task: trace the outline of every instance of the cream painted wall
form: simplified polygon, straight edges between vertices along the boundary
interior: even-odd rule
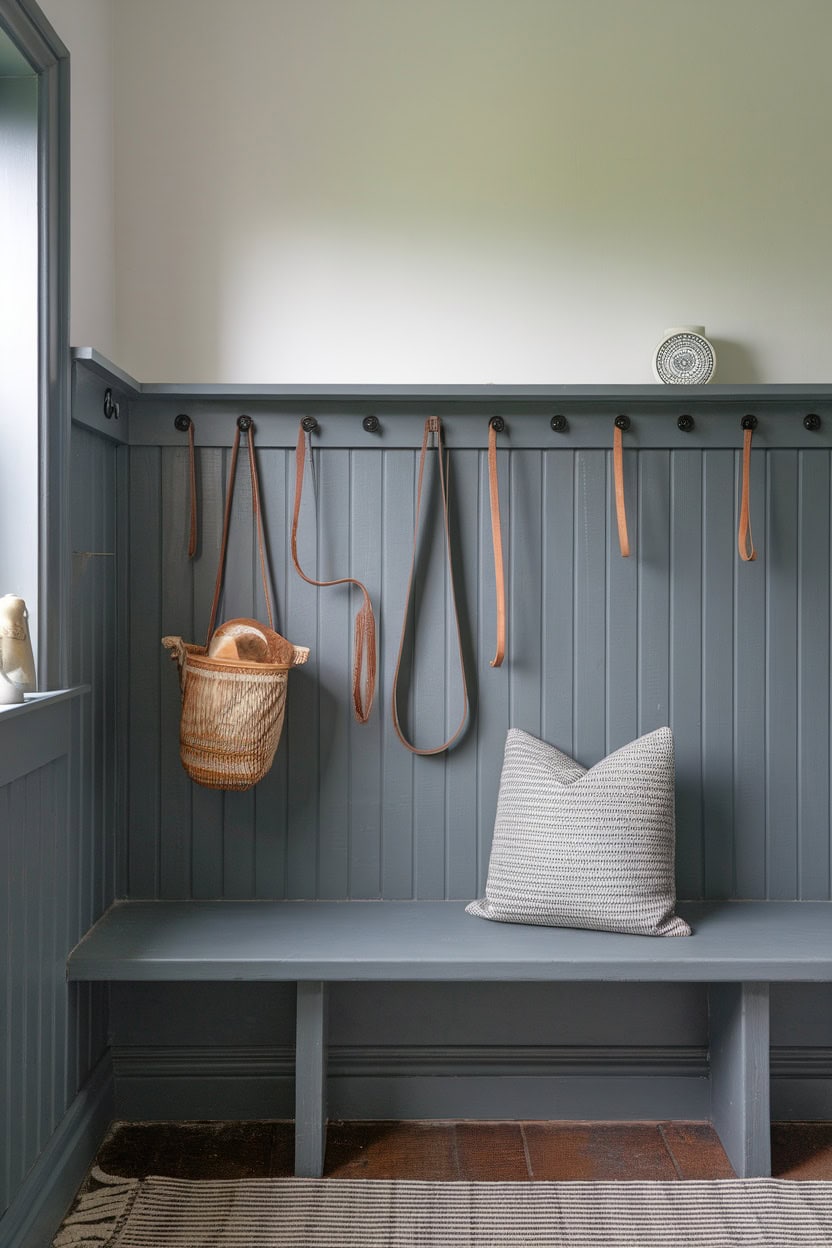
[[[111,359],[118,353],[116,344],[113,122],[114,79],[113,58],[113,19],[112,0],[38,0],[41,8],[70,52],[71,112],[71,338],[73,345],[94,345]]]
[[[651,354],[665,326],[703,323],[719,348],[721,381],[829,381],[832,340],[829,121],[832,115],[831,0],[438,0],[151,0],[115,0],[117,361],[147,381],[633,383],[651,381]],[[94,0],[51,0],[48,9],[99,10]],[[76,338],[96,321],[77,295]],[[92,166],[94,196],[106,198],[105,184]]]

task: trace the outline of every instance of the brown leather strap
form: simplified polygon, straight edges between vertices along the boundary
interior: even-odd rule
[[[394,729],[401,743],[414,754],[423,756],[436,755],[449,749],[461,735],[468,719],[468,694],[461,633],[455,593],[451,550],[447,483],[444,462],[445,456],[441,422],[437,416],[426,420],[424,430],[419,465],[412,555],[406,597],[403,624],[393,681],[392,698],[392,716]],[[456,730],[450,738],[441,745],[430,748],[417,748],[405,736],[400,723],[398,708],[398,685],[407,632],[416,561],[424,473],[429,439],[434,434],[435,440],[443,514],[446,554],[452,601],[456,627],[463,698],[462,716]]]
[[[305,467],[306,442],[302,423],[299,427],[296,448],[296,471],[294,505],[291,535],[291,554],[294,567],[299,576],[309,584],[318,587],[327,587],[339,585],[353,585],[362,592],[363,602],[355,618],[352,690],[355,717],[361,724],[368,721],[374,699],[377,667],[376,638],[376,625],[370,596],[364,584],[355,578],[339,578],[331,580],[317,580],[306,575],[299,564],[297,550],[297,536]],[[364,689],[362,694],[362,673]]]
[[[497,434],[493,425],[489,423],[488,449],[489,499],[495,574],[496,598],[496,624],[497,632],[495,656],[491,661],[490,666],[497,668],[502,665],[505,653],[506,617],[505,592],[505,583],[498,482],[496,442]]]
[[[614,429],[614,446],[613,455],[615,498],[616,514],[621,557],[630,557],[630,547],[627,526],[623,471],[623,449],[622,430],[615,424]]]
[[[197,509],[196,486],[196,474],[194,432],[194,423],[191,419],[188,426],[189,458],[190,515],[190,522],[188,552],[188,557],[193,558],[196,552],[197,544]]]
[[[744,445],[743,450],[741,500],[738,535],[738,548],[741,559],[746,562],[756,561],[756,551],[754,547],[750,521],[750,462],[753,432],[750,428],[744,430]]]
[[[238,426],[233,443],[225,505],[223,527],[219,560],[206,644],[207,649],[213,635],[223,580],[227,549],[237,463],[241,434]],[[248,430],[246,443],[249,459],[252,490],[252,513],[256,529],[265,601],[270,629],[274,628],[272,603],[268,581],[259,487],[253,438],[253,424]]]

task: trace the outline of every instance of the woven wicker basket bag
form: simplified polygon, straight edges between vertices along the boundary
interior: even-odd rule
[[[223,578],[240,435],[239,425],[232,451],[219,564],[206,645],[186,644],[181,637],[167,636],[161,640],[178,666],[182,701],[180,724],[180,757],[185,771],[197,784],[214,789],[242,791],[251,788],[269,772],[280,738],[284,720],[288,673],[292,667],[307,662],[309,648],[295,646],[273,633],[273,615],[267,575],[257,474],[251,427],[245,425],[252,485],[252,507],[258,538],[262,578],[271,634],[280,644],[280,662],[255,662],[209,656]]]

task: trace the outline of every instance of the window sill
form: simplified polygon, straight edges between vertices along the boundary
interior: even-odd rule
[[[26,695],[23,703],[7,705],[0,705],[0,718],[4,721],[23,715],[37,714],[40,708],[50,707],[60,702],[70,701],[83,696],[89,692],[89,686],[85,685],[67,689]]]

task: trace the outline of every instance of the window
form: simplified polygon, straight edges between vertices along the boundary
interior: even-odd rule
[[[68,275],[68,53],[32,0],[0,0],[0,339],[5,347],[0,379],[0,593],[15,592],[26,598],[32,620],[40,689],[59,688],[67,681],[66,639],[68,568],[67,470],[69,410]]]

